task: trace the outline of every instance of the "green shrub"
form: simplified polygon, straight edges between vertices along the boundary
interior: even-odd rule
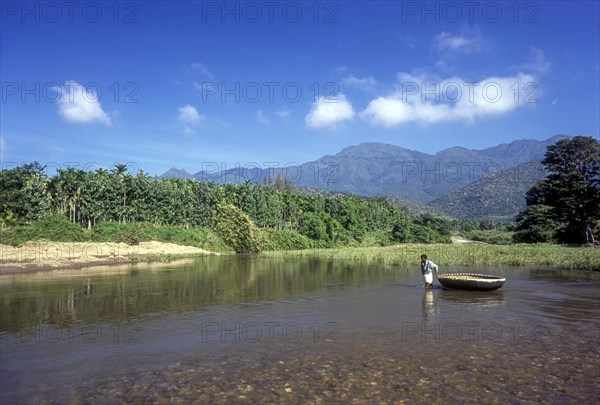
[[[407,222],[399,222],[394,225],[391,234],[392,238],[395,242],[406,243],[411,242],[410,226]]]
[[[518,243],[535,243],[552,242],[556,235],[561,225],[555,221],[555,208],[544,205],[530,205],[523,211],[519,213],[516,217],[517,224],[516,231],[513,236],[513,240]]]
[[[445,234],[442,234],[434,229],[427,226],[416,223],[407,224],[403,223],[400,223],[395,225],[392,231],[392,239],[397,242],[404,243],[450,243],[451,239],[449,235]]]
[[[212,230],[206,227],[199,228],[194,228],[186,231],[190,232],[194,232],[197,236],[199,242],[196,246],[209,251],[214,252],[231,252],[232,248],[226,244],[224,240]]]
[[[145,223],[130,223],[122,224],[115,222],[103,222],[98,224],[93,228],[91,237],[94,242],[106,242],[125,243],[131,245],[136,245],[142,242],[150,241],[154,239],[154,228],[152,225]]]
[[[308,249],[313,247],[313,242],[306,236],[294,231],[287,230],[259,229],[260,241],[260,246],[261,250],[293,250]]]
[[[162,242],[172,243],[182,245],[198,247],[210,251],[220,252],[231,251],[231,247],[226,244],[221,237],[211,230],[207,228],[191,228],[187,229],[173,226],[166,226],[162,227],[156,228],[155,240]]]
[[[329,239],[328,230],[327,226],[325,222],[322,217],[315,213],[311,212],[304,212],[300,220],[299,232],[303,235],[314,240],[325,240]]]
[[[155,233],[155,239],[158,241],[171,243],[184,242],[189,242],[190,237],[186,235],[182,235],[183,228],[178,228],[171,226],[162,226],[156,228]]]
[[[61,215],[52,215],[43,218],[28,225],[18,225],[0,230],[0,243],[16,246],[31,241],[75,242],[80,242],[88,240],[88,232],[79,225],[71,223],[68,219]]]
[[[59,242],[80,242],[88,240],[88,233],[80,226],[71,222],[65,217],[61,215],[49,215],[38,221],[32,223],[27,229],[26,234],[29,240],[45,240]]]
[[[28,235],[28,226],[13,226],[6,228],[0,229],[0,244],[16,246],[23,244],[29,240]]]
[[[441,235],[433,229],[423,225],[413,224],[410,226],[411,242],[416,243],[447,243],[451,242],[450,237]]]
[[[380,231],[373,231],[365,233],[361,241],[360,245],[365,247],[370,246],[387,246],[394,243],[392,236],[392,232],[388,230],[384,230]]]
[[[505,232],[494,230],[483,231],[479,230],[473,230],[475,231],[467,232],[465,236],[468,239],[488,243],[512,243],[513,232]]]
[[[227,244],[233,248],[236,253],[257,253],[259,250],[259,241],[258,232],[253,222],[247,214],[232,204],[218,204],[213,216],[213,229]]]

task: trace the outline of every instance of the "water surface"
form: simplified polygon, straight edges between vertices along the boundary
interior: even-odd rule
[[[505,287],[493,292],[473,292],[423,288],[417,265],[409,269],[374,263],[319,260],[315,258],[280,259],[245,257],[207,257],[164,264],[140,264],[0,277],[1,309],[0,401],[28,402],[150,402],[165,399],[218,403],[370,401],[524,403],[586,402],[600,400],[600,278],[598,273],[522,267],[444,268],[445,272],[475,272],[507,276]]]

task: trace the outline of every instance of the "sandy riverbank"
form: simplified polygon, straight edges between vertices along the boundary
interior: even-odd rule
[[[0,275],[41,271],[57,269],[128,263],[135,261],[153,260],[165,255],[176,256],[218,255],[218,253],[210,252],[200,248],[153,241],[151,242],[142,242],[138,245],[129,245],[122,243],[97,243],[31,242],[16,247],[0,244]]]

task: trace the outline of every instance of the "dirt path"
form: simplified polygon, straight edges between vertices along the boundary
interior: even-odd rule
[[[122,243],[76,243],[54,242],[30,242],[17,247],[5,245],[0,245],[0,275],[68,268],[73,268],[109,264],[119,264],[131,262],[148,260],[163,255],[185,256],[202,255],[218,255],[218,253],[210,252],[200,248],[153,241],[151,242],[142,242],[138,245],[129,245]]]
[[[451,236],[452,243],[456,244],[471,243],[483,243],[481,242],[470,240],[460,236]]]

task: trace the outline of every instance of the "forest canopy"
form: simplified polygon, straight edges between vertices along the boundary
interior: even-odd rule
[[[450,227],[448,220],[427,215],[413,216],[384,198],[363,198],[351,195],[335,194],[302,194],[290,183],[278,178],[270,184],[260,184],[247,181],[242,184],[218,184],[190,179],[152,177],[142,171],[130,175],[127,165],[117,164],[111,170],[101,169],[86,171],[76,168],[59,169],[55,176],[47,176],[44,166],[34,162],[0,172],[0,221],[3,228],[32,224],[56,216],[90,231],[102,224],[144,224],[159,227],[169,226],[187,229],[209,229],[217,233],[230,247],[239,252],[255,252],[266,246],[273,248],[289,245],[290,240],[296,241],[291,246],[314,247],[360,244],[366,236],[376,234],[379,245],[400,242],[450,242]]]

